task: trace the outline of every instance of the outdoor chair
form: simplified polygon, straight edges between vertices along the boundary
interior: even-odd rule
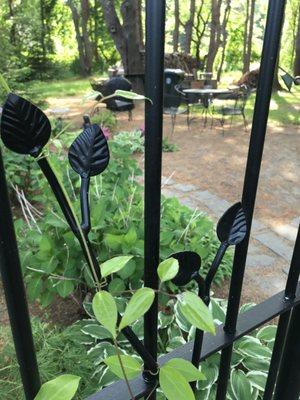
[[[130,81],[123,77],[116,76],[111,78],[103,84],[103,90],[102,94],[105,96],[108,96],[112,94],[117,90],[132,91],[132,85]],[[114,112],[128,112],[129,120],[132,120],[132,111],[134,107],[134,102],[130,99],[125,99],[121,97],[115,97],[104,101],[106,108]]]
[[[176,118],[178,114],[184,114],[188,113],[188,108],[186,102],[185,97],[183,93],[180,89],[180,85],[179,84],[183,81],[184,73],[183,71],[179,70],[166,69],[164,72],[164,86],[163,109],[163,113],[171,116],[172,132],[172,136],[175,128]]]
[[[298,76],[294,77],[282,68],[279,65],[279,69],[284,72],[284,74],[280,76],[284,82],[284,83],[290,93],[293,84],[298,85],[300,85],[300,77]]]
[[[247,101],[251,93],[251,88],[245,85],[242,85],[239,90],[229,94],[220,94],[216,99],[226,101],[231,101],[231,105],[223,105],[219,108],[213,107],[213,114],[217,113],[221,115],[220,123],[222,127],[222,131],[224,135],[224,128],[226,117],[230,117],[230,127],[232,126],[233,118],[236,116],[242,116],[243,118],[245,132],[247,132],[247,120],[245,114],[245,109]]]

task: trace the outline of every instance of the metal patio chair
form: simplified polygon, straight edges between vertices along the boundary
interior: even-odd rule
[[[224,135],[224,128],[226,117],[230,117],[230,127],[232,126],[233,118],[236,116],[242,116],[243,119],[245,132],[247,132],[247,127],[248,123],[245,114],[245,110],[246,104],[252,92],[251,88],[245,85],[242,85],[239,90],[234,92],[230,94],[219,95],[217,100],[232,101],[230,105],[223,105],[219,108],[213,107],[213,114],[217,113],[221,115],[220,123],[222,127],[222,132]]]
[[[135,106],[133,100],[129,99],[125,99],[121,97],[115,97],[104,101],[107,109],[116,112],[128,112],[128,119],[132,121],[132,111]],[[132,91],[132,85],[130,81],[123,77],[116,76],[111,78],[103,84],[103,90],[102,95],[107,96],[113,94],[117,90]]]

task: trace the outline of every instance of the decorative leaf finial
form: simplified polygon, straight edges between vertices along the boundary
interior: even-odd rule
[[[223,215],[220,219],[217,225],[217,234],[220,241],[228,244],[229,245],[236,245],[243,241],[246,235],[247,231],[247,225],[246,216],[242,204],[239,202],[229,208]]]
[[[51,132],[51,125],[46,115],[37,107],[25,99],[15,94],[10,93],[3,107],[0,129],[2,140],[6,147],[17,153],[24,154],[29,154],[34,157],[38,156],[50,138]]]
[[[109,162],[109,150],[107,142],[103,132],[98,125],[94,124],[95,125],[88,126],[75,140],[72,144],[69,150],[69,161],[71,166],[82,178],[86,178],[97,175],[104,171]]]

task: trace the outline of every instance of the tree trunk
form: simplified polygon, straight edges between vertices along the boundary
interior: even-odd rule
[[[192,41],[194,42],[195,48],[195,57],[201,69],[203,69],[205,62],[202,58],[201,60],[200,50],[202,46],[202,40],[206,31],[206,27],[207,27],[209,19],[210,19],[210,14],[207,15],[206,20],[203,16],[203,14],[204,0],[201,0],[201,3],[197,10],[196,17],[196,23],[194,24],[195,38],[192,37]]]
[[[226,29],[230,15],[231,9],[231,0],[227,0],[222,23],[221,30],[223,38],[222,43],[222,50],[221,61],[218,70],[217,76],[217,80],[220,81],[223,68],[223,66],[225,58],[225,53],[228,36],[228,33]]]
[[[16,24],[14,20],[14,5],[13,0],[8,0],[9,14],[9,16],[12,21],[10,31],[10,43],[13,45],[17,44],[16,43]]]
[[[207,72],[213,72],[213,67],[220,43],[220,13],[222,0],[212,0],[211,7],[211,24],[210,37],[209,48],[207,58],[206,68]]]
[[[254,22],[255,8],[255,0],[247,0],[247,12],[245,24],[244,41],[243,62],[243,73],[244,73],[248,72],[250,68],[251,56],[252,49],[253,29]]]
[[[193,30],[195,15],[195,0],[190,0],[189,18],[187,22],[186,22],[184,26],[185,28],[185,34],[184,51],[186,54],[190,54],[191,48],[191,44],[192,40]]]
[[[80,67],[82,75],[86,76],[87,75],[88,75],[85,63],[85,55],[81,32],[80,29],[80,20],[77,8],[76,7],[72,0],[68,0],[67,4],[68,4],[71,10],[73,22],[75,30],[77,44],[78,50]]]
[[[46,45],[45,41],[46,35],[46,24],[45,17],[44,4],[44,0],[40,0],[40,11],[41,29],[40,43],[42,50],[43,63],[44,62],[45,62],[47,55]]]
[[[294,76],[300,76],[300,9],[299,7],[298,14],[298,26],[297,33],[295,41],[295,52],[294,69]]]
[[[180,13],[179,4],[179,0],[174,0],[174,13],[175,21],[173,35],[173,52],[176,53],[178,52],[179,40],[179,31],[180,21],[179,17]]]
[[[81,0],[81,14],[82,36],[82,40],[84,49],[85,65],[86,75],[90,75],[92,71],[92,61],[93,57],[92,46],[89,38],[88,27],[90,12],[89,0]]]
[[[245,74],[248,70],[246,64],[247,43],[248,34],[249,18],[249,8],[250,0],[247,0],[246,3],[246,13],[244,27],[243,46],[243,74]]]
[[[104,15],[105,21],[112,38],[121,57],[125,73],[127,75],[133,86],[133,90],[143,94],[144,89],[143,80],[144,69],[143,60],[141,52],[141,47],[139,29],[137,28],[140,21],[139,14],[139,0],[123,0],[121,7],[121,12],[123,21],[122,25],[116,11],[114,1],[112,0],[100,0]]]
[[[144,49],[144,34],[143,29],[142,6],[142,0],[138,1],[138,23],[137,27],[139,38],[140,48],[143,49]]]

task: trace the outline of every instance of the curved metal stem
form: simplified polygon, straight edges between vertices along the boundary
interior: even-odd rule
[[[90,231],[91,227],[90,216],[89,195],[89,189],[90,179],[89,177],[87,178],[82,178],[81,181],[80,195],[81,213],[82,217],[81,228],[83,232],[87,235]]]
[[[210,288],[213,280],[220,264],[228,247],[228,245],[226,242],[222,242],[219,247],[211,266],[205,279],[205,295],[204,293],[205,303],[208,305],[210,301]]]
[[[83,231],[81,233],[77,223],[77,220],[70,206],[66,196],[53,170],[45,157],[38,160],[38,163],[48,182],[71,229],[78,240],[88,265],[92,272],[93,276],[94,276],[96,272],[96,277],[99,283],[101,277],[101,273],[98,262],[87,233]],[[150,366],[153,371],[157,370],[157,364],[147,349],[131,329],[130,327],[126,327],[122,332],[137,352],[142,358],[146,364]]]

